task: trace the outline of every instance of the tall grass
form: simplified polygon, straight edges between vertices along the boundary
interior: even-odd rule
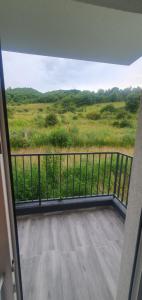
[[[29,104],[21,105],[19,111],[19,106],[16,105],[12,107],[12,119],[9,115],[9,123],[11,143],[12,149],[20,149],[26,147],[37,147],[42,146],[67,147],[90,147],[94,146],[99,147],[103,146],[116,147],[124,147],[128,148],[134,146],[136,127],[136,114],[127,114],[123,102],[114,103],[114,111],[104,111],[105,104],[96,104],[91,106],[85,106],[81,114],[77,108],[75,112],[66,112],[63,114],[56,112],[56,116],[58,119],[58,123],[53,127],[49,125],[46,129],[45,120],[48,112],[53,113],[55,109],[55,104],[34,104]],[[99,119],[87,118],[92,114],[100,117]],[[124,123],[122,128],[122,117],[120,121],[121,115],[125,116],[126,122]],[[117,123],[119,126],[113,126]]]

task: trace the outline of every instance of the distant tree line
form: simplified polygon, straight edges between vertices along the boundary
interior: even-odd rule
[[[18,103],[54,103],[59,102],[66,111],[73,111],[77,107],[87,105],[91,105],[97,103],[103,103],[123,101],[127,102],[129,110],[136,111],[139,104],[140,95],[142,94],[142,89],[139,87],[135,88],[131,88],[120,89],[114,86],[114,88],[106,90],[101,89],[96,92],[92,91],[82,91],[74,89],[70,90],[58,90],[42,93],[34,89],[30,88],[14,88],[16,89],[8,88],[6,91],[7,101],[12,104],[13,103]]]

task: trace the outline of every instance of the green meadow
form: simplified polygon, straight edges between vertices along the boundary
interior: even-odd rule
[[[30,103],[18,104],[16,103],[8,104],[8,114],[10,134],[11,146],[13,152],[34,152],[38,151],[43,152],[56,151],[82,151],[82,149],[86,149],[91,150],[99,148],[116,149],[124,148],[128,152],[133,150],[136,131],[136,127],[137,113],[131,113],[126,111],[125,102],[104,103],[89,105],[78,107],[72,111],[62,111],[60,103]]]

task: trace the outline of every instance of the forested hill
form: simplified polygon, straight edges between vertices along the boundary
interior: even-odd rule
[[[74,90],[76,89],[70,90],[57,90],[49,92],[43,93],[31,88],[14,88],[16,89],[8,88],[6,91],[7,101],[12,104],[12,102],[15,103],[54,103],[59,101],[66,106],[66,104],[69,105],[81,106],[84,105],[90,105],[96,103],[115,102],[122,101],[126,101],[129,99],[137,100],[139,99],[142,92],[142,90],[140,87],[134,88],[129,88],[123,89],[123,90],[116,87],[113,88],[108,90],[105,90],[101,89],[96,92],[86,91]]]

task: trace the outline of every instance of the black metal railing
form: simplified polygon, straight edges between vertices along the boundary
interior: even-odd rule
[[[126,155],[118,152],[117,157],[116,172],[114,190],[114,194],[127,208],[128,201],[128,197],[129,189],[131,174],[133,158],[132,156]]]
[[[11,155],[12,161],[13,171],[14,187],[16,203],[31,202],[38,201],[40,206],[45,200],[65,199],[87,197],[93,197],[97,195],[114,195],[127,207],[128,195],[131,171],[133,157],[115,152],[96,152],[94,153],[71,153],[37,154],[15,154]]]

